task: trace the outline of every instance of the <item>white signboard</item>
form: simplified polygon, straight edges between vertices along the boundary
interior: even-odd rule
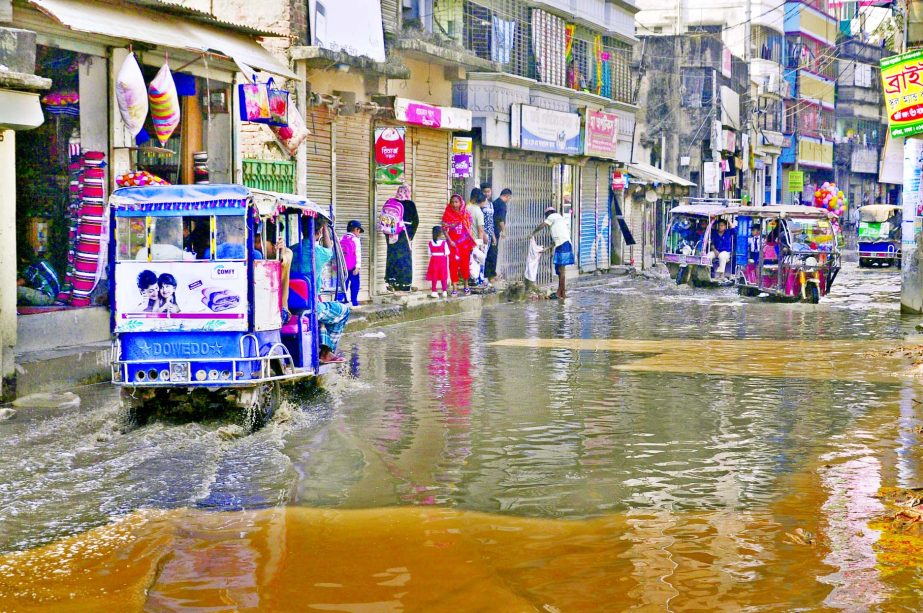
[[[343,52],[356,56],[365,56],[377,62],[386,62],[380,0],[308,0],[310,34],[312,38],[312,45],[334,51]]]
[[[720,176],[720,162],[705,162],[703,165],[703,189],[706,194],[713,194],[719,192]]]
[[[117,332],[182,331],[247,331],[247,268],[245,262],[163,262],[125,261],[116,263],[115,292],[115,323]]]
[[[513,146],[528,150],[551,153],[574,155],[581,155],[583,152],[581,140],[581,119],[579,114],[556,111],[527,105],[513,104],[511,111],[512,120],[511,127],[511,141]]]

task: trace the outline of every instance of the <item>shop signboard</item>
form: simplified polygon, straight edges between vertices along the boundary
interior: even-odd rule
[[[438,129],[442,127],[442,117],[441,108],[423,103],[401,98],[396,98],[394,104],[395,119],[409,124]]]
[[[902,54],[882,59],[880,63],[882,82],[891,137],[896,138],[923,133],[923,85],[920,78],[923,71],[923,48]]]
[[[452,144],[452,168],[453,178],[468,178],[472,176],[473,172],[473,139],[469,137],[453,137]]]
[[[583,150],[581,142],[581,122],[578,114],[557,111],[521,104],[514,104],[511,108],[511,142],[513,146],[526,150],[569,155],[580,155]]]
[[[629,180],[628,175],[618,170],[612,172],[611,179],[611,188],[616,191],[626,189],[629,184]]]
[[[804,191],[804,171],[790,171],[788,175],[788,192],[795,192],[800,193]]]
[[[405,155],[405,127],[386,127],[376,128],[374,146],[376,167],[375,172],[375,182],[381,184],[402,184],[404,177]]]
[[[397,97],[394,102],[394,113],[397,120],[413,125],[436,129],[467,131],[472,130],[472,114],[470,110],[448,107],[436,106],[413,100]]]
[[[616,159],[618,140],[618,115],[587,108],[585,124],[585,155],[611,159]]]
[[[713,194],[719,192],[720,176],[720,162],[704,162],[703,167],[703,189],[706,194]]]
[[[245,262],[234,261],[224,262],[167,262],[123,261],[116,265],[115,323],[117,332],[181,331],[247,331],[247,267]]]

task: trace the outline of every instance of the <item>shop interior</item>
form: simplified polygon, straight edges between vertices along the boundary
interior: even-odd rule
[[[17,174],[17,254],[20,274],[31,264],[44,259],[57,276],[61,290],[52,304],[38,305],[19,303],[20,314],[68,308],[108,305],[106,270],[108,227],[105,203],[112,188],[133,181],[111,175],[109,155],[119,152],[110,149],[110,123],[121,121],[117,113],[111,118],[108,98],[110,73],[107,59],[54,47],[37,47],[36,74],[52,79],[52,89],[41,98],[46,121],[37,129],[19,133],[16,144]],[[127,150],[131,175],[144,171],[166,183],[230,182],[232,177],[232,145],[231,92],[229,83],[216,80],[201,59],[186,64],[170,63],[180,105],[180,124],[164,143],[157,139],[150,113],[131,147],[117,148]],[[152,80],[164,62],[164,57],[139,51],[138,58],[146,84]],[[86,153],[96,151],[96,157]]]

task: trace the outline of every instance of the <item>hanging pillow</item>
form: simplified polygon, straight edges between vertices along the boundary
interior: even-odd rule
[[[303,118],[294,105],[290,103],[288,106],[288,125],[284,127],[275,126],[271,125],[270,128],[281,148],[289,155],[293,157],[296,155],[299,147],[305,140],[310,133],[306,126]]]
[[[132,52],[126,58],[119,71],[116,83],[116,96],[118,106],[122,119],[133,137],[141,131],[149,109],[148,104],[147,92],[142,72]]]
[[[151,82],[149,86],[150,108],[156,135],[162,146],[168,140],[180,122],[180,107],[175,85],[169,66],[165,63]]]

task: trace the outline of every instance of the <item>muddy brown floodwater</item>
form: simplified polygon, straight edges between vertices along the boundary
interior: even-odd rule
[[[897,274],[847,268],[834,292],[819,305],[787,305],[740,298],[728,290],[701,291],[648,281],[620,279],[576,290],[566,302],[518,303],[346,337],[342,346],[351,360],[320,394],[294,398],[269,426],[246,438],[226,440],[220,421],[183,425],[163,422],[124,432],[114,390],[105,385],[79,389],[84,404],[79,410],[24,410],[0,426],[0,610],[307,610],[340,611],[461,610],[519,611],[632,610],[920,610],[923,606],[923,513],[920,508],[921,466],[923,341],[913,336],[916,320],[899,316]]]

